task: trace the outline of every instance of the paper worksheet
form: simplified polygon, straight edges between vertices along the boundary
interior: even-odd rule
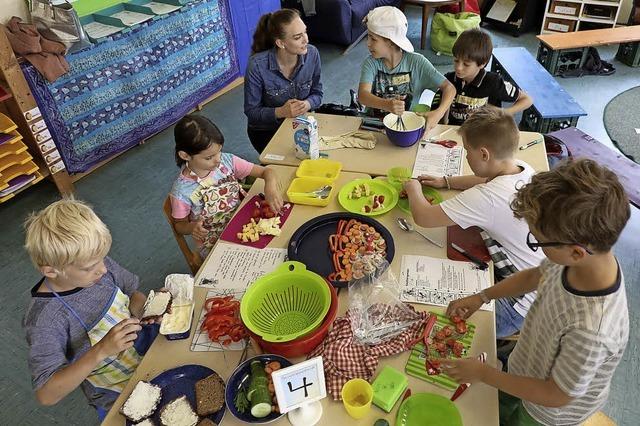
[[[477,293],[490,286],[491,275],[488,270],[479,270],[473,263],[456,261],[451,260],[412,255],[404,255],[402,259],[402,267],[400,276],[401,300],[407,302],[446,306],[453,300]],[[481,309],[486,310],[493,310],[493,302],[483,305]]]
[[[248,285],[263,275],[272,271],[286,260],[287,249],[272,248],[258,249],[240,245],[218,242],[200,274],[200,278],[196,286],[205,287],[217,290],[219,295],[235,295],[238,299],[243,295]]]
[[[458,146],[451,148],[447,148],[441,145],[424,141],[420,141],[416,156],[412,177],[416,178],[421,175],[444,176],[457,176],[461,175],[462,169],[462,162],[464,155],[464,147]]]

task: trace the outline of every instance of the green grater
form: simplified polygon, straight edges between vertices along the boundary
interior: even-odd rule
[[[378,375],[372,384],[373,390],[373,403],[385,411],[390,412],[408,386],[408,379],[404,374],[392,367],[388,366],[384,366],[382,370]]]

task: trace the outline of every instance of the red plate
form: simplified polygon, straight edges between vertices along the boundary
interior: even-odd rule
[[[255,203],[263,200],[258,194],[252,198],[238,210],[223,232],[220,238],[225,241],[236,243],[260,249],[265,248],[274,237],[269,235],[261,236],[259,240],[255,242],[249,242],[245,243],[241,240],[237,238],[237,234],[241,232],[244,225],[250,222],[254,208],[256,208]],[[281,221],[280,226],[282,228],[293,208],[293,205],[289,203],[289,208],[283,208],[283,212],[280,216]]]

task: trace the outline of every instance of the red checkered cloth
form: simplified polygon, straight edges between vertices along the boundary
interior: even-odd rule
[[[361,345],[354,336],[351,324],[351,311],[347,311],[344,317],[339,317],[334,321],[332,329],[322,343],[309,354],[308,358],[323,356],[326,386],[328,391],[336,401],[341,399],[341,389],[346,382],[354,378],[361,378],[369,381],[377,369],[379,358],[400,353],[409,349],[409,343],[418,338],[428,317],[428,312],[421,312],[417,313],[421,319],[403,332],[385,343],[374,346]],[[406,307],[402,307],[402,313],[406,315]],[[415,312],[414,308],[407,305],[411,310]],[[399,314],[401,309],[397,309]]]

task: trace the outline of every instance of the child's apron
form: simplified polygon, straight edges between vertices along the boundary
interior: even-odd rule
[[[208,230],[207,236],[203,243],[204,248],[208,251],[215,243],[232,217],[240,203],[243,192],[242,187],[232,174],[229,179],[223,179],[209,186],[205,186],[201,183],[200,197],[203,206],[200,217],[203,221],[203,227]]]
[[[113,356],[107,358],[100,362],[86,379],[95,387],[105,389],[121,393],[142,358],[135,349],[131,347]],[[92,346],[96,345],[113,327],[122,321],[131,317],[129,309],[129,297],[122,292],[115,284],[114,289],[110,299],[103,310],[102,317],[89,328],[72,307],[61,297],[49,287],[45,279],[45,284],[54,295],[82,325],[86,331]]]

